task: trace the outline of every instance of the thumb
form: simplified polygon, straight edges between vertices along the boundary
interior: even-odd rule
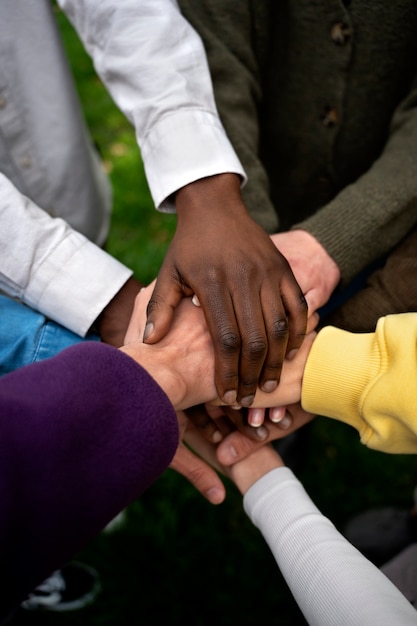
[[[177,280],[168,274],[161,273],[158,277],[156,284],[147,307],[147,317],[143,337],[144,343],[152,344],[156,343],[164,337],[168,332],[171,326],[175,310],[185,295],[183,288]]]

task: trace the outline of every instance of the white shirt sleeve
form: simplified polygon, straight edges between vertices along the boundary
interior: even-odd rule
[[[132,274],[130,270],[82,235],[76,232],[62,219],[51,217],[18,191],[4,175],[0,173],[0,248],[2,252],[2,261],[0,269],[0,290],[7,294],[20,300],[79,335],[84,336],[101,312]]]
[[[245,511],[264,536],[288,585],[309,625],[326,626],[374,626],[417,625],[417,612],[401,593],[383,574],[341,535],[330,521],[320,513],[300,483],[289,468],[278,468],[265,475],[250,488],[244,498]]]
[[[184,185],[204,177],[226,172],[237,173],[245,183],[245,173],[226,135],[217,112],[204,48],[198,35],[182,15],[175,0],[57,0],[72,22],[93,60],[96,69],[116,103],[135,127],[137,140],[140,147],[149,186],[156,206],[161,210],[174,211],[170,196]]]

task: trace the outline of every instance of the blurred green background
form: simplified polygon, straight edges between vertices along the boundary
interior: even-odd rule
[[[168,622],[173,626],[247,626],[270,623],[295,626],[305,623],[262,538],[243,512],[242,500],[233,485],[227,483],[228,495],[225,503],[217,507],[210,505],[181,476],[169,469],[148,492],[126,510],[122,525],[111,533],[102,533],[76,559],[93,565],[100,573],[103,590],[98,600],[91,606],[81,611],[58,615],[19,614],[13,624],[37,624],[70,626],[151,626]],[[91,133],[100,150],[114,189],[114,208],[108,251],[133,269],[139,279],[148,283],[155,277],[175,227],[175,216],[157,213],[152,203],[132,127],[115,106],[95,74],[90,61],[65,17],[57,9],[57,15]],[[308,445],[301,468],[297,472],[318,507],[341,529],[349,517],[367,508],[387,505],[407,508],[411,505],[417,467],[416,457],[386,455],[368,450],[360,444],[356,431],[331,420],[318,417],[309,429]]]

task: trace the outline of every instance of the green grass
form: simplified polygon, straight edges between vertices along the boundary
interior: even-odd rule
[[[99,536],[76,557],[80,560],[90,563],[99,570],[104,591],[96,603],[83,611],[55,616],[23,616],[18,623],[71,626],[153,626],[161,622],[181,626],[248,626],[271,623],[289,626],[305,624],[262,538],[243,512],[241,497],[229,482],[226,502],[218,507],[211,506],[179,475],[168,469],[158,482],[127,509],[125,525],[116,532]],[[90,62],[64,17],[58,11],[58,17],[91,133],[99,147],[111,176],[114,192],[114,210],[108,248],[112,254],[134,269],[138,277],[147,283],[155,276],[175,227],[175,217],[157,213],[150,197],[132,127],[117,109],[95,75]],[[384,455],[362,447],[354,430],[336,422],[318,417],[311,427],[308,448],[300,477],[319,508],[340,528],[351,515],[373,506],[409,507],[417,473],[416,457]]]

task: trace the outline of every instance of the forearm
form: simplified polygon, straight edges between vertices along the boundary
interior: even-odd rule
[[[155,204],[165,210],[173,210],[172,194],[183,186],[201,178],[225,172],[234,172],[244,179],[244,173],[220,122],[213,96],[210,76],[203,47],[199,37],[180,13],[176,4],[170,0],[136,2],[131,0],[116,3],[106,0],[98,3],[91,0],[60,0],[60,5],[72,21],[94,62],[96,69],[117,104],[134,126],[144,162],[147,178]]]
[[[399,108],[393,121],[391,134],[380,156],[360,178],[345,188],[329,203],[312,216],[294,227],[304,229],[314,235],[335,261],[341,270],[343,283],[350,281],[356,274],[373,261],[383,256],[401,240],[416,222],[417,208],[417,161],[415,147],[417,140],[417,111],[413,101],[417,96],[412,93],[407,101]],[[352,242],[354,242],[355,254],[352,254]]]
[[[354,334],[332,327],[325,327],[319,333],[311,349],[304,372],[302,387],[302,404],[304,409],[313,413],[334,418],[353,426],[359,433],[362,443],[374,449],[394,453],[417,453],[417,417],[416,398],[417,362],[415,352],[417,340],[417,313],[389,315],[379,320],[375,333],[362,333]]]
[[[83,337],[105,307],[130,277],[132,272],[82,235],[74,231],[62,220],[52,218],[19,192],[5,177],[0,175],[0,246],[2,254],[0,277],[0,288],[9,295],[20,299],[30,306],[79,335]]]
[[[325,326],[316,334],[309,334],[293,358],[284,362],[280,385],[274,392],[267,394],[258,391],[252,408],[262,408],[274,406],[286,406],[301,401],[303,409],[311,414],[325,416],[344,422],[357,430],[362,443],[373,449],[396,454],[415,454],[417,450],[417,415],[416,400],[417,362],[415,354],[417,339],[417,313],[408,313],[388,316],[379,320],[375,333],[352,333],[330,326]]]
[[[415,610],[395,587],[373,564],[368,561],[338,532],[330,521],[322,515],[310,499],[299,482],[288,468],[278,468],[257,481],[245,496],[244,503],[246,512],[265,538],[290,589],[309,624],[320,626],[339,624],[369,626],[376,624],[390,626],[394,623],[415,624],[416,618]]]
[[[3,563],[8,572],[0,603],[0,611],[19,603],[31,589],[83,547],[121,510],[142,493],[168,466],[176,451],[179,435],[176,415],[168,399],[151,377],[131,359],[117,350],[101,343],[86,342],[62,352],[52,359],[23,368],[0,379],[1,428],[0,489],[3,513],[0,522],[0,538]]]
[[[269,23],[269,3],[241,3],[237,5],[234,1],[198,2],[191,0],[178,0],[183,13],[195,28],[204,42],[212,78],[216,103],[222,122],[248,177],[248,181],[242,190],[243,200],[252,218],[269,233],[278,231],[278,215],[271,201],[268,175],[259,153],[260,133],[259,108],[263,99],[261,70],[264,58],[269,46],[265,35],[270,32]]]

